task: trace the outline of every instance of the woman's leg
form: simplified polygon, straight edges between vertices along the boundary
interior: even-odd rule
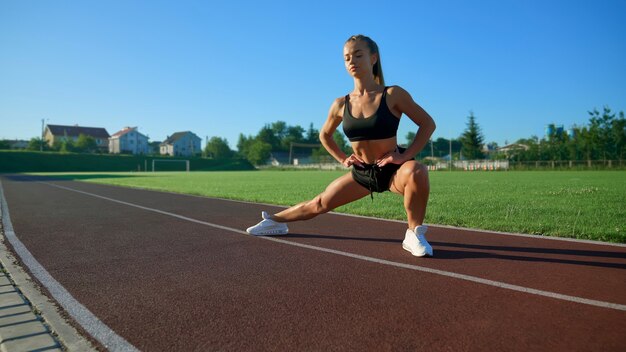
[[[320,194],[313,199],[293,206],[272,216],[271,219],[277,222],[289,222],[301,220],[307,220],[319,215],[330,211],[340,206],[359,199],[369,194],[369,190],[355,182],[351,174],[349,173],[335,180]]]
[[[392,178],[390,190],[397,194],[403,195],[404,199],[404,205],[407,215],[409,228],[414,230],[417,225],[422,225],[425,217],[430,188],[429,183],[428,170],[426,166],[413,161],[408,161],[401,166]]]

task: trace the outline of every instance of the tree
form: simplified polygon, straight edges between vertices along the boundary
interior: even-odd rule
[[[319,130],[315,129],[313,123],[310,123],[309,129],[308,130],[306,134],[306,143],[310,143],[312,144],[319,143]]]
[[[305,141],[303,137],[305,130],[301,126],[298,125],[294,126],[288,126],[285,136],[282,138],[281,143],[283,149],[288,151],[292,143],[304,143]]]
[[[270,127],[274,135],[280,141],[282,141],[286,136],[288,131],[288,127],[285,121],[276,121],[270,125]]]
[[[40,151],[42,148],[42,144],[43,146],[43,150],[48,150],[50,149],[47,143],[40,137],[35,137],[31,138],[26,149],[29,150],[36,151]]]
[[[252,141],[249,146],[247,150],[246,159],[255,165],[261,165],[269,158],[272,148],[270,144],[258,139]]]
[[[333,138],[336,143],[341,150],[345,153],[348,154],[352,153],[352,148],[350,144],[345,140],[344,136],[345,135],[337,130],[335,130],[333,134]]]
[[[348,155],[352,153],[352,147],[346,141],[343,134],[336,129],[333,135],[333,139],[341,151]],[[328,152],[324,146],[312,150],[312,157],[314,161],[319,162],[332,162],[333,158]]]
[[[470,116],[468,116],[467,128],[460,138],[462,145],[462,153],[465,159],[481,159],[485,157],[482,151],[482,147],[484,139],[481,132],[480,128],[477,123],[472,111],[470,111]]]
[[[74,149],[76,152],[87,153],[92,153],[96,151],[97,149],[97,144],[94,138],[90,136],[88,136],[84,134],[80,134],[77,140],[74,145]]]
[[[616,150],[617,157],[622,161],[626,155],[626,119],[623,111],[620,111],[619,118],[614,121],[613,124],[612,132],[615,140]]]
[[[205,156],[210,158],[217,159],[230,159],[233,155],[233,151],[229,148],[228,142],[225,138],[215,137],[211,137],[206,146],[204,152]]]
[[[280,150],[281,146],[281,142],[279,138],[275,135],[274,131],[271,127],[270,125],[265,125],[259,132],[257,136],[256,135],[256,139],[260,140],[270,145],[271,146],[271,150]]]
[[[10,143],[6,140],[0,140],[0,149],[10,149]]]
[[[59,142],[60,148],[59,146],[59,151],[62,153],[74,152],[75,148],[74,143],[72,139],[63,139]]]
[[[416,133],[411,131],[407,133],[406,138],[407,143],[406,144],[407,146],[411,144],[414,140],[416,136]]]

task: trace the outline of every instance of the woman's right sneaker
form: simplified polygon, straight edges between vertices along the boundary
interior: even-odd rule
[[[288,228],[285,223],[281,223],[271,220],[270,216],[267,212],[263,211],[262,216],[263,220],[257,224],[251,227],[247,228],[248,233],[256,236],[271,235],[283,235],[288,233]]]
[[[415,228],[415,231],[408,229],[405,234],[405,238],[402,244],[403,249],[407,250],[414,256],[420,257],[427,256],[433,256],[433,250],[431,246],[427,241],[425,237],[425,234],[427,230],[427,226],[421,225]]]

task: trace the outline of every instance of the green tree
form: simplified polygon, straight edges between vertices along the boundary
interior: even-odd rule
[[[5,140],[0,140],[0,149],[10,149],[10,145],[9,141]]]
[[[62,153],[74,152],[75,150],[74,141],[71,139],[61,139],[59,142],[59,151]]]
[[[484,158],[484,153],[483,155],[482,149],[484,138],[482,135],[480,128],[476,121],[476,118],[470,110],[470,115],[468,118],[467,128],[461,136],[460,138],[462,145],[462,153],[464,158],[469,159],[480,159]]]
[[[619,118],[613,121],[612,129],[613,137],[615,141],[616,155],[622,161],[626,155],[626,119],[623,111],[620,111]]]
[[[50,150],[49,146],[48,145],[44,139],[43,141],[41,137],[34,137],[29,140],[28,147],[25,149],[35,151],[40,151],[42,148],[43,145],[43,150]]]
[[[351,154],[352,152],[352,148],[351,146],[346,140],[343,133],[337,130],[335,130],[333,134],[333,138],[336,143],[341,150],[345,153],[347,154]]]
[[[305,141],[303,136],[305,131],[301,126],[297,125],[295,126],[288,126],[285,134],[281,141],[282,148],[285,150],[289,150],[291,143],[304,143]]]
[[[407,133],[406,138],[406,144],[407,146],[411,144],[414,140],[416,135],[416,133],[411,131]]]
[[[259,132],[255,138],[264,142],[270,145],[272,150],[276,151],[281,149],[281,142],[279,138],[275,135],[274,131],[270,125],[265,125]]]
[[[247,149],[246,155],[246,159],[254,165],[260,165],[266,162],[266,160],[270,157],[272,146],[268,143],[258,139],[256,139],[250,143]]]
[[[245,158],[246,152],[251,142],[252,138],[241,133],[240,132],[237,144],[237,149],[238,153],[241,157]]]
[[[233,157],[233,151],[229,148],[228,142],[225,138],[215,137],[211,137],[206,146],[204,152],[205,156],[210,158],[217,159],[228,159]]]
[[[277,121],[272,123],[271,123],[270,127],[275,137],[280,141],[282,141],[286,136],[288,131],[288,127],[285,121]]]
[[[313,144],[320,143],[319,138],[319,130],[315,129],[313,123],[310,123],[309,129],[308,129],[306,133],[305,142],[308,143]]]
[[[96,151],[97,151],[97,144],[94,138],[90,136],[88,136],[84,134],[80,134],[77,140],[74,145],[74,148],[76,152],[87,153],[92,153]]]
[[[316,162],[331,162],[335,159],[328,152],[325,147],[321,146],[320,148],[314,149],[312,151],[312,159]],[[350,155],[352,152],[352,148],[350,144],[348,144],[344,137],[343,133],[337,130],[333,134],[333,139],[339,148],[346,154]]]

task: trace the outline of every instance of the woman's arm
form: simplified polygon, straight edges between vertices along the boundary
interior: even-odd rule
[[[406,161],[411,160],[425,147],[436,128],[436,124],[430,115],[415,102],[407,91],[398,86],[389,87],[388,95],[392,97],[393,106],[390,106],[391,109],[399,111],[409,117],[419,128],[414,139],[407,149],[402,155],[402,161]]]
[[[341,113],[345,102],[343,98],[337,98],[331,106],[327,119],[322,127],[320,131],[319,138],[324,147],[334,158],[345,166],[349,167],[354,164],[360,165],[364,162],[353,154],[348,157],[339,147],[333,137],[335,131],[342,121],[342,117]]]

